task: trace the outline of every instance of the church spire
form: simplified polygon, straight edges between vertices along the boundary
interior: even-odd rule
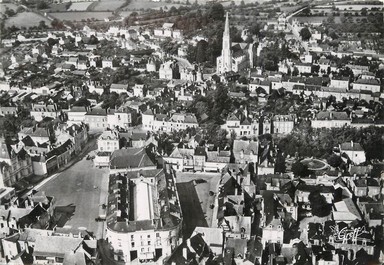
[[[225,27],[224,32],[224,36],[228,36],[230,35],[229,26],[229,14],[227,11],[226,16]]]

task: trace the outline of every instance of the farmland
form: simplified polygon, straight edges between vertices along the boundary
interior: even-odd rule
[[[15,26],[20,28],[23,27],[29,27],[38,26],[40,22],[40,21],[44,21],[48,25],[51,23],[48,19],[37,14],[32,12],[23,12],[21,13],[20,13],[15,16],[8,18],[5,22],[5,26],[8,27]]]
[[[158,9],[167,7],[170,8],[173,6],[174,6],[177,8],[182,5],[178,4],[161,2],[154,2],[147,0],[142,0],[144,1],[138,0],[132,0],[132,1],[127,7],[125,10],[129,10],[154,9]]]
[[[75,2],[74,4],[73,2],[68,10],[69,11],[86,11],[88,7],[93,3],[91,2]]]
[[[87,20],[88,19],[103,20],[111,16],[112,16],[112,12],[60,12],[58,13],[50,13],[51,16],[60,20],[75,21]]]
[[[97,11],[113,11],[117,9],[123,5],[124,3],[125,5],[125,1],[113,0],[111,1],[100,1],[95,3],[97,3],[93,8],[92,10]]]

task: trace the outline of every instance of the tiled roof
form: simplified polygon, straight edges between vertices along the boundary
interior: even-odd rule
[[[151,167],[155,166],[155,165],[149,157],[145,151],[145,149],[137,148],[130,148],[128,149],[123,149],[117,150],[113,152],[111,157],[110,168],[113,169],[136,168]]]
[[[33,254],[34,256],[53,257],[59,257],[64,258],[65,253],[71,251],[75,251],[79,246],[82,243],[83,239],[79,238],[66,237],[56,236],[36,236],[35,246]]]
[[[239,140],[235,140],[233,146],[233,153],[238,153],[242,151],[244,151],[244,154],[248,155],[251,154],[252,151],[256,156],[258,152],[258,143],[253,141]]]
[[[341,151],[364,151],[364,149],[362,147],[359,143],[348,142],[346,143],[342,143],[340,147]]]
[[[319,120],[349,120],[347,113],[343,112],[326,111],[322,111],[317,114],[316,117]]]

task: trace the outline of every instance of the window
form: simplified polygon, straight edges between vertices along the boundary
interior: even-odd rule
[[[131,247],[134,248],[135,246],[135,242],[131,242]]]
[[[148,241],[148,245],[151,245],[151,241]]]
[[[131,235],[131,240],[134,240],[134,235]]]
[[[151,238],[150,233],[149,235],[148,233],[147,238]]]
[[[156,233],[156,237],[160,237],[160,234],[158,233]]]

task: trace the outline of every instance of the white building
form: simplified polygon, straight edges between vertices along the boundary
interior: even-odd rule
[[[280,219],[273,219],[269,224],[262,229],[262,243],[265,248],[266,244],[267,243],[274,243],[283,244],[284,234],[284,230],[281,222]]]
[[[353,89],[358,91],[365,90],[370,91],[374,93],[380,92],[380,81],[376,79],[357,79],[353,84]]]
[[[272,133],[281,134],[287,134],[291,133],[293,129],[295,124],[296,116],[293,114],[289,114],[287,115],[275,115],[272,119]]]
[[[98,151],[103,152],[112,152],[119,149],[119,135],[117,131],[106,130],[108,131],[104,131],[98,138],[97,141]]]
[[[57,106],[55,105],[50,104],[50,105],[35,104],[32,106],[31,113],[30,111],[32,118],[33,116],[36,121],[40,121],[42,120],[46,117],[50,117],[51,118],[56,119],[58,115],[60,112],[57,108]]]
[[[354,143],[352,140],[351,142],[343,143],[339,146],[340,151],[341,153],[345,153],[351,160],[354,164],[358,165],[365,162],[366,160],[366,158],[364,150],[360,144],[358,143]]]
[[[351,120],[345,112],[324,111],[317,113],[315,117],[311,122],[311,126],[314,128],[341,128],[345,126],[350,126],[351,124]]]
[[[144,171],[127,173],[123,175],[117,174],[110,175],[109,183],[108,208],[109,215],[107,223],[106,233],[106,237],[112,248],[116,260],[124,261],[127,265],[134,262],[140,263],[145,262],[156,262],[156,264],[161,264],[165,257],[169,256],[178,244],[179,240],[179,234],[181,227],[181,210],[179,204],[175,204],[179,199],[176,187],[176,182],[174,173],[168,166],[165,171],[161,170],[148,170]]]

